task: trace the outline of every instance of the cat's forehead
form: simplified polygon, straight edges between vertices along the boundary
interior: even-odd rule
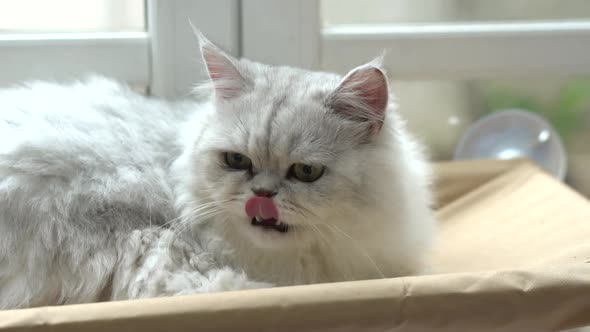
[[[281,160],[292,162],[301,162],[325,164],[330,162],[341,152],[348,149],[349,141],[347,132],[342,130],[340,124],[329,115],[320,111],[315,112],[308,109],[300,109],[290,106],[285,106],[267,114],[267,118],[260,122],[251,123],[248,133],[246,150],[249,154],[258,159],[267,162]]]
[[[356,134],[354,128],[350,128],[344,124],[345,121],[328,110],[317,96],[309,95],[307,100],[285,96],[281,98],[266,98],[266,102],[258,103],[250,103],[246,102],[242,105],[235,105],[236,109],[231,110],[233,121],[227,122],[225,127],[231,134],[226,135],[241,152],[247,153],[250,157],[263,161],[282,159],[294,161],[321,163],[328,163],[341,152],[349,150],[352,144],[357,141],[353,138]]]
[[[300,101],[319,101],[336,88],[341,78],[339,75],[329,73],[308,71],[301,69],[282,66],[272,66],[253,64],[250,68],[250,76],[254,82],[253,97],[260,97],[264,99],[271,99],[276,103],[281,103],[293,99]]]
[[[294,129],[303,124],[308,128],[320,125],[328,110],[325,105],[326,99],[336,87],[340,78],[336,75],[325,73],[307,71],[295,68],[263,66],[255,75],[253,89],[237,103],[250,109],[247,114],[240,114],[256,121],[264,121],[270,124],[291,124]]]
[[[278,159],[322,163],[328,163],[337,156],[340,152],[350,150],[357,141],[354,136],[359,134],[354,129],[346,126],[346,121],[329,110],[326,106],[326,98],[338,85],[340,77],[332,74],[312,72],[285,67],[271,67],[265,66],[256,69],[254,83],[253,89],[246,94],[226,104],[222,112],[224,130],[229,143],[228,149],[235,149],[261,162],[267,162]]]

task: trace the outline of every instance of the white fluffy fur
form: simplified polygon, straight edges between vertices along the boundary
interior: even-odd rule
[[[231,58],[214,48],[211,61],[217,57],[228,57],[229,72],[245,81],[229,85],[231,92],[205,102],[170,103],[143,97],[116,83],[101,77],[67,85],[38,82],[0,91],[0,309],[262,287],[397,276],[419,273],[435,228],[430,207],[429,170],[418,145],[407,135],[403,124],[390,101],[381,130],[366,142],[367,124],[347,117],[330,108],[328,101],[341,82],[341,76],[282,67],[273,67]],[[284,234],[251,226],[243,208],[254,185],[276,189],[279,194],[274,198],[283,218],[292,228]],[[289,166],[297,161],[326,165],[324,176],[311,184],[284,178]],[[256,171],[253,177],[243,172],[229,171],[223,164],[223,151],[238,152],[251,157]]]

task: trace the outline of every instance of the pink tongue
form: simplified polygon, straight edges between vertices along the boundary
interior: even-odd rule
[[[272,199],[265,197],[252,197],[246,202],[245,206],[245,210],[247,215],[249,219],[254,219],[252,218],[257,217],[260,219],[269,219],[274,218],[275,220],[279,220],[279,215],[278,210]]]

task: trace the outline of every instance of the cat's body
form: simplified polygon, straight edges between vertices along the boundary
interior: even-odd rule
[[[386,118],[382,125],[361,113],[361,120],[350,116],[348,106],[369,107],[363,101],[356,104],[351,93],[361,83],[353,73],[348,80],[357,80],[349,87],[336,75],[273,67],[231,59],[213,47],[203,49],[217,97],[202,103],[172,103],[145,98],[110,80],[97,79],[65,86],[39,82],[28,86],[0,91],[0,308],[8,308],[259,287],[264,285],[247,279],[278,285],[286,285],[407,275],[421,270],[424,253],[432,236],[434,224],[430,210],[429,171],[417,145],[408,137],[389,100],[373,88],[369,93]],[[274,191],[272,197],[255,198],[272,205],[288,228],[255,226],[243,210],[259,188]],[[323,166],[320,178],[306,184],[289,175],[295,162]],[[222,157],[233,151],[252,160],[249,171],[227,168]],[[365,78],[377,85],[387,82],[369,67]],[[345,115],[332,114],[331,106],[347,111]]]

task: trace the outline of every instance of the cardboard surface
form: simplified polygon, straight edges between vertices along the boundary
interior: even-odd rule
[[[549,331],[569,329],[590,324],[590,205],[587,200],[527,162],[467,162],[438,164],[436,168],[439,179],[437,186],[441,224],[440,237],[432,256],[435,275],[293,287],[168,298],[31,309],[0,312],[0,331],[192,331],[211,328],[264,331],[380,331],[387,330],[420,331],[435,329],[439,331],[479,331],[494,330]]]
[[[442,223],[434,257],[434,268],[436,272],[461,272],[559,264],[590,263],[590,205],[586,199],[528,162],[517,162],[510,171],[494,176],[492,180],[483,183],[440,209],[437,214]]]
[[[441,162],[434,164],[434,172],[436,179],[435,184],[436,208],[439,209],[480,186],[513,169],[519,165],[526,164],[529,162],[520,158],[515,160],[500,161],[486,160],[464,161]]]

